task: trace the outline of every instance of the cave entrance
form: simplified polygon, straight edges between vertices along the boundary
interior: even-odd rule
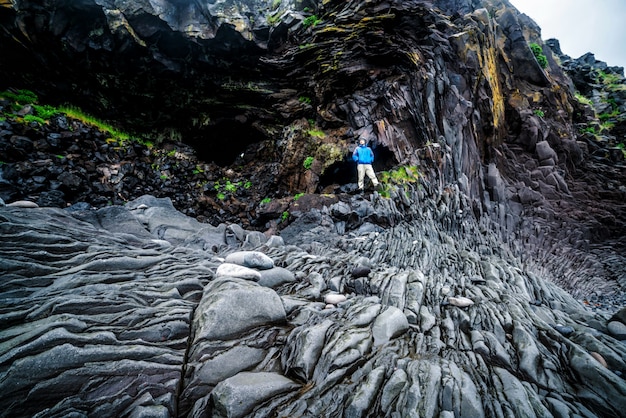
[[[235,120],[223,120],[210,127],[204,136],[195,139],[189,144],[195,149],[197,157],[202,161],[213,162],[219,166],[224,167],[232,165],[239,156],[252,144],[260,142],[266,139],[263,134],[249,123],[246,123]]]
[[[334,184],[343,185],[357,182],[357,174],[356,165],[350,154],[343,160],[334,163],[326,169],[319,179],[319,189],[322,190],[327,187]],[[374,171],[377,173],[389,170],[397,165],[397,161],[392,151],[381,145],[372,148],[375,158],[373,165]]]

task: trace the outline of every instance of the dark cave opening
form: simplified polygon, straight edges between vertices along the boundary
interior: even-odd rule
[[[209,162],[213,162],[222,167],[226,167],[233,164],[238,156],[239,157],[251,144],[260,142],[266,139],[262,133],[248,123],[240,122],[236,120],[222,120],[211,127],[206,135],[192,140],[187,143],[195,149],[198,159]]]
[[[352,160],[352,156],[348,155],[344,160],[336,162],[329,166],[319,178],[319,191],[333,184],[343,185],[357,182],[357,176],[356,163]],[[381,145],[376,146],[372,146],[375,158],[373,165],[374,171],[377,173],[389,170],[397,165],[397,161],[392,151]],[[367,178],[366,185],[369,184]]]

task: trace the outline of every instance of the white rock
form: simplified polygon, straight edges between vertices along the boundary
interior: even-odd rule
[[[449,294],[451,290],[449,286],[444,286],[441,288],[441,292],[444,296],[445,295]]]
[[[330,293],[332,294],[327,294],[325,297],[325,303],[329,304],[333,304],[335,305],[339,303],[343,302],[347,300],[346,296],[341,294],[334,294]]]
[[[17,201],[6,204],[6,206],[12,207],[27,208],[38,208],[39,206],[34,202],[22,200],[18,201]]]
[[[230,263],[222,263],[218,268],[216,272],[216,277],[234,277],[249,280],[258,281],[262,279],[261,273],[253,269],[239,265]]]
[[[162,247],[163,248],[171,247],[172,245],[169,241],[158,239],[153,239],[150,241]]]
[[[448,297],[448,302],[453,305],[455,306],[462,307],[466,307],[474,304],[474,303],[471,299],[464,297]]]

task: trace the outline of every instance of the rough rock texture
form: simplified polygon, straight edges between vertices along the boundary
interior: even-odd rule
[[[456,183],[472,199],[472,210],[489,215],[508,236],[521,235],[523,241],[544,241],[546,235],[571,242],[574,248],[610,241],[610,247],[623,247],[624,225],[623,153],[615,148],[619,140],[602,142],[579,134],[575,124],[587,110],[573,98],[572,82],[564,72],[577,66],[560,67],[546,45],[547,67],[542,69],[528,45],[541,42],[538,25],[504,1],[290,2],[269,4],[246,1],[212,3],[89,1],[78,4],[57,0],[43,7],[27,1],[14,1],[0,8],[3,31],[0,54],[21,58],[0,63],[0,82],[10,87],[29,87],[53,103],[70,101],[106,118],[114,119],[152,140],[182,140],[196,149],[199,161],[189,159],[185,147],[170,147],[174,160],[151,155],[146,167],[132,161],[142,160],[140,148],[118,153],[109,164],[106,158],[86,173],[68,166],[49,174],[42,168],[24,168],[21,175],[41,180],[30,192],[54,191],[45,197],[54,203],[75,202],[96,172],[103,178],[101,187],[89,186],[106,195],[96,206],[138,198],[145,178],[152,194],[172,197],[178,209],[216,224],[222,219],[263,230],[275,230],[281,216],[302,210],[292,201],[295,193],[338,192],[354,181],[354,167],[347,158],[354,141],[365,137],[375,149],[378,171],[404,164],[419,165],[419,173],[439,190]],[[41,146],[47,160],[58,149],[25,132],[7,128],[7,154],[13,176],[25,157]],[[47,142],[64,143],[70,129],[61,130]],[[541,253],[552,250],[552,242],[538,242]],[[267,206],[259,202],[268,196],[274,201]],[[610,97],[624,108],[617,92]],[[309,158],[313,160],[307,170],[303,163]],[[602,103],[600,92],[593,101]]]
[[[333,246],[304,238],[287,245],[270,246],[267,237],[261,245],[242,251],[245,240],[227,243],[224,225],[204,229],[202,237],[213,245],[199,245],[198,234],[189,228],[195,221],[176,212],[167,200],[146,197],[122,207],[72,212],[54,208],[0,208],[0,266],[2,270],[0,325],[0,408],[5,416],[222,416],[226,417],[307,416],[538,416],[618,416],[626,406],[626,347],[611,335],[611,324],[625,326],[619,314],[611,318],[592,312],[511,253],[495,234],[486,231],[469,215],[441,216],[445,213],[458,213],[454,201],[439,202],[429,195],[413,190],[423,207],[420,220],[400,221],[396,227],[380,232],[338,234],[329,226],[323,236],[334,241]],[[296,278],[270,288],[243,277],[214,275],[225,259],[245,263],[251,259],[269,259]],[[351,274],[364,256],[373,267],[367,277]],[[369,203],[375,213],[384,214],[383,199],[375,195]],[[326,295],[347,295],[335,305],[326,305]],[[472,300],[468,307],[448,303],[449,297]],[[103,221],[112,215],[124,220],[124,227]],[[357,206],[363,199],[354,196],[347,206]],[[165,227],[169,232],[163,240],[158,231]]]
[[[0,187],[0,234],[0,390],[0,411],[7,416],[513,416],[618,416],[626,407],[624,321],[619,312],[585,308],[597,298],[623,295],[626,284],[626,230],[624,154],[615,147],[621,139],[623,71],[604,69],[589,57],[586,64],[561,67],[545,45],[547,68],[542,68],[528,44],[542,44],[538,27],[504,0],[260,2],[66,1],[32,2],[0,2],[0,55],[17,59],[0,61],[0,88],[29,88],[52,104],[69,101],[140,134],[144,142],[119,143],[86,124],[58,115],[40,125],[25,118],[37,114],[35,106],[2,99]],[[345,158],[357,138],[369,140],[377,159],[384,190],[353,196],[354,166]],[[594,108],[575,101],[573,88],[589,77]],[[606,118],[615,123],[608,135],[578,131]],[[609,95],[599,77],[617,88]],[[618,109],[599,107],[609,97]],[[147,191],[175,200],[142,196]],[[147,140],[161,141],[162,148],[148,146]]]

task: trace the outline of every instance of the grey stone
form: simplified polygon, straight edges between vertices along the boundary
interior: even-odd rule
[[[225,262],[218,267],[216,271],[216,278],[225,277],[234,277],[243,279],[252,280],[257,282],[261,280],[262,276],[260,272],[251,268],[245,267],[241,265]]]
[[[263,270],[266,269],[270,269],[274,267],[274,263],[272,259],[265,254],[259,251],[238,251],[227,255],[225,261],[229,263],[238,264],[242,266]]]
[[[610,321],[607,326],[608,333],[615,338],[619,340],[626,340],[626,324],[623,323],[618,321]]]
[[[214,406],[214,417],[235,418],[243,417],[252,411],[256,405],[277,395],[297,389],[300,386],[288,378],[276,373],[264,372],[242,372],[219,383],[215,388],[211,394]]]
[[[313,373],[320,357],[326,341],[326,335],[328,331],[333,324],[331,320],[325,320],[321,323],[306,327],[302,326],[295,329],[290,335],[288,340],[289,344],[286,348],[283,355],[283,363],[288,371],[294,374],[303,380],[308,381],[313,377]]]
[[[296,278],[293,272],[282,267],[274,267],[274,268],[263,270],[258,271],[261,277],[258,283],[259,285],[272,288],[275,288],[284,284],[289,283],[295,282]]]
[[[357,389],[349,403],[344,413],[344,417],[349,418],[359,418],[365,416],[375,401],[375,397],[379,391],[384,380],[385,372],[385,366],[380,366],[369,373],[365,381]]]
[[[270,248],[275,248],[284,246],[284,240],[279,236],[273,235],[269,237],[269,238],[265,243],[266,246]]]
[[[194,343],[204,339],[213,340],[231,338],[258,326],[285,322],[286,314],[280,297],[271,289],[263,287],[251,282],[239,279],[218,278],[207,285],[200,303],[195,311],[194,322],[195,336]]]
[[[390,306],[389,305],[376,319],[372,327],[372,331],[376,345],[380,345],[383,344],[407,331],[409,327],[408,321],[406,317],[400,309]]]
[[[371,270],[371,268],[367,266],[359,265],[352,269],[351,274],[353,278],[366,277],[370,274]]]

